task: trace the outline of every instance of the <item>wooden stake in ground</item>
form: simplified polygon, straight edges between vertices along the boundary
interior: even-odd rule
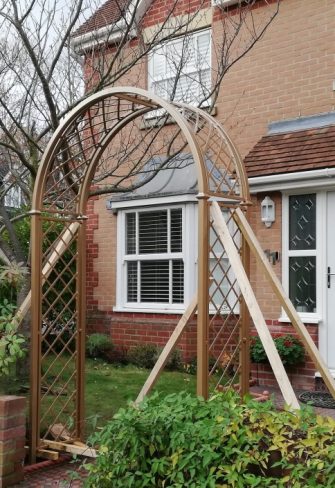
[[[213,219],[214,228],[221,242],[224,247],[244,299],[266,353],[279,387],[288,406],[294,409],[300,409],[300,406],[281,360],[255,296],[234,243],[227,226],[219,206],[217,202],[212,202],[211,207],[211,215]]]
[[[262,268],[269,281],[269,283],[283,308],[291,321],[294,328],[304,345],[309,356],[312,360],[316,368],[320,373],[327,387],[335,399],[335,383],[333,378],[330,373],[328,368],[321,357],[319,351],[300,318],[292,303],[287,296],[279,280],[265,256],[263,251],[257,239],[243,213],[239,207],[234,214],[234,218],[237,224],[248,243],[250,248],[254,255],[258,263]]]
[[[182,334],[186,327],[196,310],[197,306],[197,298],[198,297],[194,296],[190,303],[185,312],[179,321],[176,327],[162,351],[156,363],[150,373],[137,398],[135,402],[136,404],[140,403],[149,392],[150,392],[158,378],[168,359],[171,354],[176,346]]]

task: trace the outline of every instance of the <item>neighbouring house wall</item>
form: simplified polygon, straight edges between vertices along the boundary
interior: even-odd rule
[[[262,38],[245,57],[232,67],[224,79],[216,105],[217,113],[216,118],[224,125],[244,157],[255,144],[267,131],[269,122],[335,110],[335,93],[333,89],[334,61],[335,3],[330,0],[282,0],[279,14]],[[106,210],[104,196],[90,201],[88,212],[88,257],[87,274],[89,330],[110,331],[114,343],[128,347],[139,342],[153,342],[163,345],[177,322],[178,317],[174,315],[118,313],[112,311],[115,302],[116,272],[116,217]],[[276,222],[268,229],[260,220],[260,203],[266,194],[255,195],[249,217],[251,224],[264,249],[281,252],[281,193],[269,193],[276,204]],[[251,260],[251,278],[255,292],[270,328],[275,333],[292,333],[292,325],[278,323],[281,310],[254,260]],[[147,27],[164,20],[166,2],[160,0],[154,3],[144,22]],[[297,371],[294,380],[299,387],[311,383],[315,369],[308,361],[304,368]],[[127,73],[125,84],[145,87],[147,76],[146,62],[142,62],[139,86],[139,71]],[[194,325],[190,327],[181,345],[187,359],[194,355],[196,350]],[[220,10],[214,8],[213,32],[214,42],[218,44],[222,31]],[[265,16],[267,6],[260,1],[254,15],[256,20]],[[259,366],[257,374],[260,380],[270,381],[269,373]],[[314,325],[308,327],[314,340],[318,342],[318,328]],[[274,265],[277,276],[281,277],[281,260]]]

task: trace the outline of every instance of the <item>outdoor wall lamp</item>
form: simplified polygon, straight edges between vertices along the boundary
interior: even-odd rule
[[[266,227],[271,227],[272,224],[275,220],[275,204],[273,200],[268,196],[267,195],[261,203],[261,221],[264,223]]]

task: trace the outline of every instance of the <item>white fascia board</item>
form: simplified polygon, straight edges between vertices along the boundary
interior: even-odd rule
[[[124,19],[122,19],[112,26],[106,26],[99,29],[82,35],[74,38],[71,41],[71,46],[74,51],[79,54],[83,54],[84,52],[107,42],[110,43],[116,42],[121,39],[123,35],[126,28],[126,23]],[[131,34],[134,36],[134,33]]]
[[[335,168],[323,168],[325,169],[297,172],[293,173],[277,174],[266,176],[254,177],[248,179],[251,193],[254,194],[259,192],[288,190],[292,189],[318,187],[323,187],[325,188],[335,186]]]
[[[153,0],[140,0],[137,6],[135,5],[137,2],[132,1],[129,6],[125,19],[121,19],[113,25],[109,25],[76,37],[71,40],[71,45],[74,51],[79,54],[83,54],[84,52],[97,46],[106,43],[111,44],[121,39],[128,25],[131,23],[134,10],[136,7],[135,14],[135,27],[136,25],[148,9]],[[136,29],[132,28],[129,33],[129,37],[132,38],[136,37]]]
[[[193,202],[197,203],[197,199],[195,194],[181,194],[183,195],[166,196],[164,197],[146,198],[137,199],[112,202],[110,207],[109,204],[110,200],[107,200],[107,209],[113,211],[124,209],[140,207],[149,206],[162,206],[167,205],[184,203]]]
[[[239,3],[239,0],[212,0],[212,4],[213,6],[226,7]]]

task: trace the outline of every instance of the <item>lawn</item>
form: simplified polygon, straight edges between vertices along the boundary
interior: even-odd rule
[[[86,363],[85,417],[86,421],[86,431],[88,435],[97,427],[103,426],[120,408],[127,406],[128,402],[135,400],[151,370],[144,369],[131,365],[121,366],[87,358]],[[163,371],[153,390],[166,395],[183,391],[196,393],[196,376],[178,371]],[[9,378],[0,378],[0,394],[27,394],[27,390],[22,388],[24,381],[16,379],[14,375]],[[43,364],[46,371],[52,361],[53,367],[49,377],[49,384],[51,384],[56,374],[60,372],[68,360],[66,356],[57,359],[56,364],[51,357]],[[72,367],[65,370],[61,377],[66,380],[72,371]],[[43,404],[45,406],[54,401],[54,396],[48,395]],[[72,411],[69,406],[68,412]],[[69,386],[69,390],[73,387]]]
[[[97,417],[97,425],[103,425],[121,407],[126,406],[129,401],[135,400],[150,371],[145,369],[140,369],[131,365],[117,367],[117,366],[96,360],[87,359],[86,364],[86,406],[87,432],[91,430],[95,420]],[[196,377],[185,373],[164,371],[152,391],[157,391],[165,395],[175,392],[184,391],[195,393],[196,389]]]

